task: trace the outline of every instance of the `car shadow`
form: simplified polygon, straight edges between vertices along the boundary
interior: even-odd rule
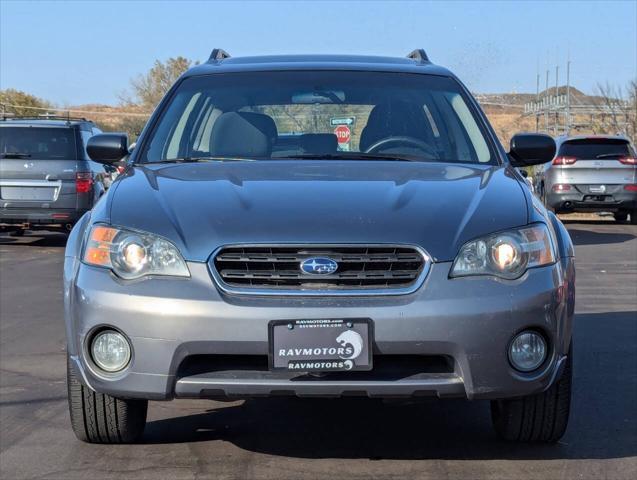
[[[621,243],[629,241],[637,237],[635,234],[620,232],[622,233],[614,232],[602,232],[569,228],[568,230],[574,245],[599,245]]]
[[[518,445],[499,440],[491,427],[488,402],[429,398],[411,402],[389,403],[366,398],[318,399],[276,398],[254,399],[222,406],[199,414],[148,422],[142,443],[166,443],[228,441],[245,450],[271,455],[315,459],[319,458],[368,459],[601,459],[637,456],[637,351],[633,348],[637,341],[637,312],[614,312],[597,314],[578,314],[575,323],[574,393],[570,424],[565,437],[555,445]]]
[[[0,245],[11,245],[28,247],[32,246],[45,247],[65,247],[68,237],[66,233],[47,231],[35,231],[26,233],[24,236],[14,236],[4,232],[0,232]]]

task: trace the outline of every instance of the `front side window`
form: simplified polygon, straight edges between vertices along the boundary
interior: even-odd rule
[[[282,71],[278,72],[229,73],[190,77],[182,82],[154,128],[139,161],[143,163],[207,157],[266,159],[341,157],[354,159],[375,156],[441,162],[492,164],[496,162],[486,137],[485,129],[457,82],[451,78],[417,74],[338,71]]]
[[[77,159],[77,153],[75,137],[75,132],[69,128],[31,127],[0,127],[0,157],[7,158],[27,158],[39,160]]]

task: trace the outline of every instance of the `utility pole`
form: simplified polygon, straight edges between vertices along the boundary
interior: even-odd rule
[[[547,132],[548,134],[549,128],[549,109],[548,109],[550,98],[548,88],[549,90],[549,70],[547,67],[546,74],[546,81],[545,96],[544,100],[546,105],[545,114],[545,132]]]
[[[555,105],[556,103],[555,116],[554,133],[556,136],[558,131],[559,117],[559,112],[557,106],[559,102],[559,65],[556,64],[555,71]]]
[[[570,52],[567,58],[566,84],[567,82],[566,89],[566,120],[565,131],[566,135],[570,135],[570,127],[571,123],[570,112],[570,63],[571,65],[570,58]]]
[[[539,63],[538,66],[536,77],[536,105],[537,105],[539,101],[540,78],[539,67]],[[536,132],[540,131],[539,130],[539,111],[536,111],[535,118],[536,116]]]
[[[536,119],[536,131],[540,131],[541,116],[544,116],[543,133],[571,135],[571,130],[575,132],[580,129],[592,129],[594,133],[608,129],[608,119],[612,116],[614,128],[623,129],[624,134],[633,135],[635,131],[631,129],[629,120],[637,109],[637,99],[630,103],[618,99],[614,99],[602,105],[589,98],[582,98],[577,95],[571,99],[571,70],[570,51],[567,55],[565,87],[564,94],[561,94],[559,81],[560,65],[555,65],[555,85],[550,78],[553,66],[547,61],[545,73],[545,89],[542,94],[539,87],[541,79],[538,64],[538,71],[536,75],[536,95],[534,101],[529,102],[524,105],[524,116],[534,115]],[[552,85],[549,91],[549,81]]]

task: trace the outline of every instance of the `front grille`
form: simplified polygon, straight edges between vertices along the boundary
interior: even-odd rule
[[[283,290],[302,292],[369,292],[406,293],[418,287],[426,273],[429,262],[428,257],[415,247],[399,245],[285,245],[278,246],[249,245],[223,247],[218,251],[211,262],[217,279],[225,289],[258,290],[271,290],[279,293]],[[312,258],[329,258],[339,265],[335,272],[327,274],[310,274],[301,270],[301,263]]]

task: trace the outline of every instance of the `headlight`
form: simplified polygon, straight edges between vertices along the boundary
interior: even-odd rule
[[[83,261],[88,264],[108,268],[120,277],[126,279],[133,279],[148,275],[160,275],[188,277],[190,275],[185,262],[176,247],[171,243],[155,235],[95,224],[92,228],[83,256]]]
[[[555,263],[555,256],[547,227],[543,224],[536,224],[528,227],[494,234],[468,242],[461,249],[453,264],[450,276],[457,277],[475,275],[491,275],[508,279],[517,279],[529,268]]]

